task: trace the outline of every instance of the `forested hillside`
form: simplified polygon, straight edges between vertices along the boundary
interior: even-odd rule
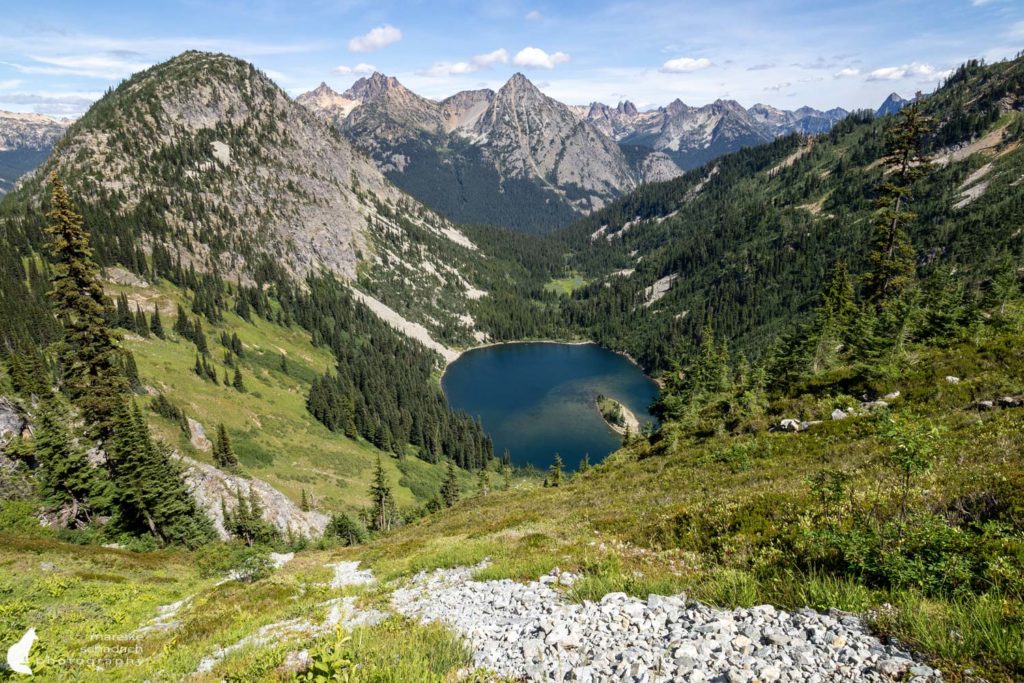
[[[739,349],[761,356],[792,323],[806,320],[834,263],[843,259],[855,273],[866,266],[878,187],[884,179],[883,156],[886,132],[895,124],[892,116],[879,119],[861,111],[839,124],[828,134],[810,138],[791,136],[725,157],[673,181],[646,186],[568,229],[561,241],[570,252],[569,267],[585,274],[592,284],[574,293],[566,306],[566,318],[612,348],[626,349],[650,369],[664,368],[671,349],[692,344],[707,320]],[[970,290],[981,285],[1024,254],[1024,197],[1019,180],[1024,172],[1024,151],[1019,147],[1024,131],[1024,60],[985,65],[973,61],[956,71],[942,89],[923,99],[922,111],[934,121],[921,144],[934,169],[916,180],[909,201],[919,219],[908,227],[921,273],[956,269]]]

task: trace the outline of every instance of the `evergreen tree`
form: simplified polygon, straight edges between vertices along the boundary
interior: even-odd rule
[[[218,426],[212,453],[214,461],[220,469],[230,470],[234,470],[238,468],[238,459],[232,448],[226,429],[223,423],[219,423]]]
[[[36,417],[33,438],[28,444],[30,452],[39,465],[37,481],[45,506],[57,514],[62,527],[74,527],[89,524],[95,514],[108,510],[111,501],[109,481],[104,470],[90,464],[87,457],[73,442],[72,436],[67,426],[69,417],[59,398],[51,397],[42,402]]]
[[[280,538],[280,534],[274,526],[263,518],[263,507],[256,491],[251,485],[247,496],[243,496],[241,487],[236,488],[234,508],[229,510],[225,501],[221,499],[221,507],[225,530],[234,537],[243,540],[249,547],[258,544],[271,544]]]
[[[135,330],[141,337],[148,337],[150,334],[150,327],[145,315],[140,306],[137,304],[135,315]]]
[[[211,540],[214,535],[209,519],[198,508],[167,448],[153,442],[137,405],[122,402],[115,413],[112,435],[105,444],[113,487],[113,496],[117,510],[113,524],[125,530],[137,533],[149,533],[165,544],[177,544],[195,547]]]
[[[307,512],[310,511],[311,507],[309,497],[305,488],[301,489],[300,509]]]
[[[280,370],[283,374],[288,375],[289,373],[289,369],[286,355],[283,352],[280,356],[280,362],[279,366]]]
[[[440,493],[442,499],[447,507],[452,507],[458,502],[460,495],[460,489],[454,463],[450,458],[447,462],[447,469],[446,476],[441,488]]]
[[[165,339],[165,333],[159,312],[159,308],[157,304],[154,304],[153,312],[150,321],[150,330],[154,336],[160,339]]]
[[[549,475],[547,479],[550,486],[557,487],[562,483],[563,477],[563,471],[564,465],[560,454],[556,452],[554,456],[553,462],[549,469]]]
[[[240,367],[236,365],[233,379],[231,385],[238,391],[244,393],[245,389],[243,378]]]
[[[586,473],[590,468],[589,457],[589,453],[585,453],[580,463],[578,471],[581,474]]]
[[[370,495],[372,510],[372,529],[379,531],[386,531],[390,529],[393,523],[395,514],[395,503],[393,497],[380,456],[378,456],[374,479],[370,489]]]
[[[909,208],[914,183],[930,170],[930,165],[922,149],[923,140],[931,129],[931,119],[923,114],[919,99],[901,110],[887,133],[886,152],[883,161],[886,172],[880,185],[875,216],[875,229],[870,256],[870,269],[865,284],[865,297],[881,312],[888,302],[900,297],[913,282],[915,274],[915,253],[906,229],[917,216]]]
[[[482,467],[478,472],[477,478],[478,480],[478,494],[481,496],[486,496],[490,491],[490,483],[487,471]]]
[[[362,524],[348,514],[343,512],[333,515],[325,530],[324,535],[329,538],[336,538],[346,545],[356,545],[365,542],[367,534]]]
[[[54,262],[50,296],[64,326],[64,339],[60,354],[64,389],[72,400],[81,410],[91,436],[104,440],[110,437],[115,417],[128,386],[118,358],[118,336],[107,324],[104,316],[105,299],[90,245],[90,236],[59,178],[54,173],[50,179],[53,187],[49,218],[52,222],[45,230],[49,238],[48,247]]]

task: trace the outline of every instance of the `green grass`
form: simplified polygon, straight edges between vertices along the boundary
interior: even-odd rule
[[[551,280],[544,285],[544,290],[555,293],[565,295],[569,295],[574,291],[587,285],[590,282],[580,274],[574,273],[572,275],[562,278],[556,278]]]
[[[165,282],[148,288],[112,287],[112,292],[127,292],[133,306],[138,301],[149,314],[159,304],[168,340],[127,335],[126,344],[135,356],[143,384],[167,396],[190,417],[201,422],[208,437],[212,439],[219,421],[225,424],[244,471],[267,482],[298,502],[304,489],[311,493],[319,509],[330,511],[368,504],[368,489],[379,451],[363,440],[353,440],[329,431],[307,412],[305,402],[311,381],[335,365],[329,350],[312,346],[309,334],[298,327],[286,328],[254,316],[252,324],[227,311],[221,324],[204,324],[212,359],[222,378],[224,349],[219,341],[222,330],[239,335],[246,355],[240,361],[246,387],[245,393],[200,379],[192,370],[197,352],[194,345],[171,332],[177,303],[189,306],[177,288]],[[426,502],[438,490],[445,469],[408,456],[403,463],[384,453],[382,459],[399,506],[405,508]],[[197,450],[173,423],[147,411],[154,433],[192,458],[211,463],[210,451]],[[288,374],[280,370],[281,354],[288,358]],[[463,476],[466,488],[472,488],[472,476]]]

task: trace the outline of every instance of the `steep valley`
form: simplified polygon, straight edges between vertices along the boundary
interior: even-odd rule
[[[0,200],[0,562],[0,644],[14,644],[33,627],[40,635],[28,661],[40,680],[91,680],[607,681],[1015,681],[1024,673],[1024,61],[966,62],[936,92],[909,102],[892,97],[879,113],[745,108],[723,100],[700,108],[567,107],[517,74],[499,91],[473,89],[436,103],[375,72],[341,95],[323,87],[294,100],[251,64],[225,55],[190,51],[126,79],[68,128],[44,163]],[[591,341],[630,358],[659,383],[650,410],[659,424],[622,434],[622,446],[601,463],[554,460],[546,471],[514,469],[476,416],[453,410],[442,388],[442,371],[463,351],[485,343],[532,340]],[[495,353],[494,366],[557,399],[562,375],[540,368],[533,377]],[[91,417],[114,386],[112,434]],[[84,357],[100,370],[77,394]],[[597,392],[581,403],[602,429]]]

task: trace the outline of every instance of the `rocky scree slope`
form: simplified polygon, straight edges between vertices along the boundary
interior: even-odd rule
[[[598,602],[569,603],[559,588],[572,586],[577,577],[556,571],[525,584],[509,580],[476,581],[472,579],[475,568],[460,567],[420,573],[392,594],[391,605],[399,614],[447,624],[471,642],[476,666],[519,680],[596,682],[603,681],[771,682],[876,681],[912,680],[922,682],[943,680],[942,673],[915,661],[909,652],[871,636],[858,617],[835,611],[825,614],[806,608],[791,614],[767,605],[723,611],[680,596],[650,595],[645,601],[619,593],[608,593]]]

